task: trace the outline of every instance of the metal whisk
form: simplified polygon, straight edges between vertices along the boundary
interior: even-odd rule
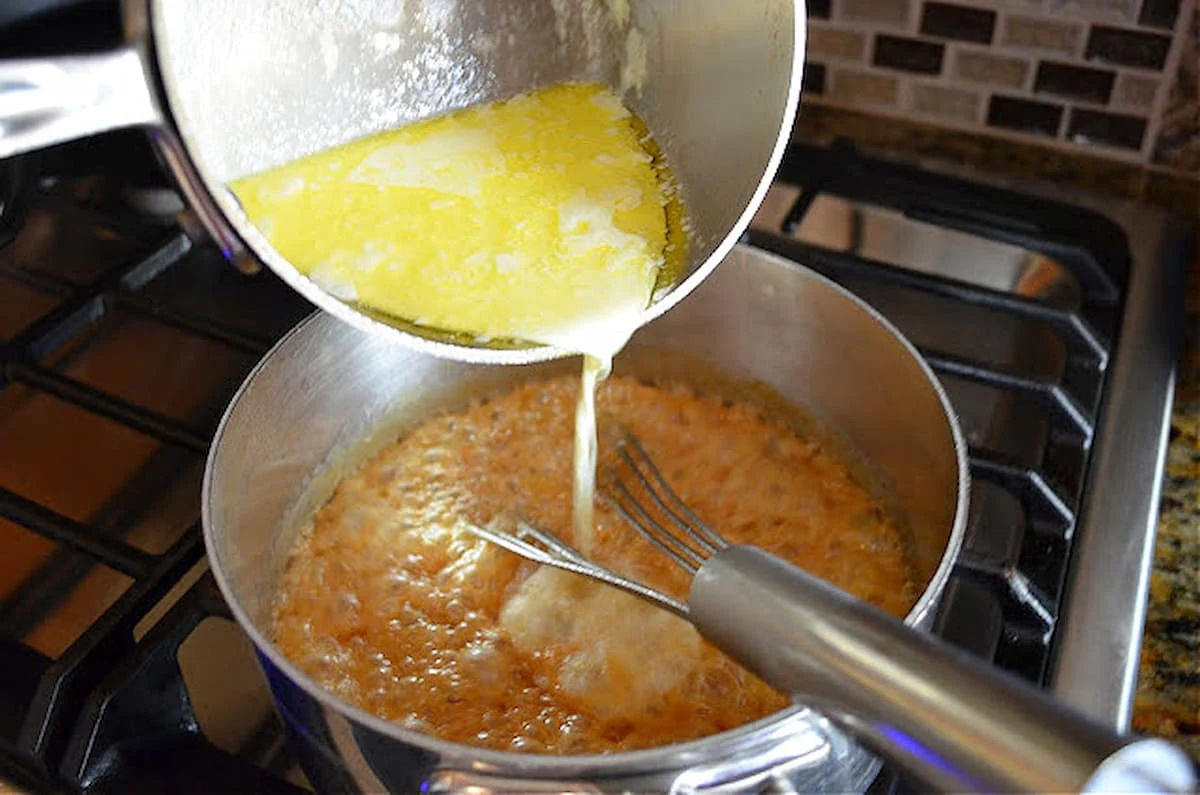
[[[1182,752],[1162,740],[1123,736],[1051,699],[1047,694],[883,613],[790,564],[753,547],[729,545],[674,493],[641,444],[627,433],[618,444],[618,464],[605,472],[601,496],[640,534],[694,577],[686,603],[599,565],[555,537],[516,519],[510,532],[498,520],[474,533],[523,557],[607,583],[687,619],[709,641],[777,689],[813,706],[865,745],[936,789],[951,791],[1063,792],[1067,791],[1190,792],[1195,785],[1194,769]]]
[[[619,467],[612,470],[601,495],[636,531],[694,576],[708,558],[730,545],[701,519],[676,495],[644,449],[632,434],[626,433],[618,444],[618,455],[621,463],[625,464],[632,481],[622,479]],[[657,519],[636,496],[639,492],[649,499],[661,518]]]
[[[625,433],[619,442],[617,452],[625,471],[618,467],[611,470],[599,494],[628,524],[687,572],[695,576],[708,558],[730,545],[698,517],[671,489],[645,450],[632,434]],[[586,576],[618,588],[688,620],[690,611],[686,604],[656,589],[625,577],[587,558],[565,542],[518,519],[512,519],[513,531],[499,530],[500,520],[485,527],[471,526],[472,532],[527,559]]]

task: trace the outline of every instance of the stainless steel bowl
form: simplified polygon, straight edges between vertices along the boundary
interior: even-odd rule
[[[301,0],[126,0],[128,47],[108,54],[0,62],[0,157],[121,126],[148,125],[195,211],[231,258],[257,257],[318,306],[356,327],[434,355],[479,363],[515,364],[560,357],[566,352],[542,346],[492,347],[410,324],[378,322],[322,290],[275,251],[244,213],[226,184],[240,176],[407,122],[567,80],[597,80],[612,86],[645,121],[681,184],[694,237],[683,280],[645,313],[648,320],[668,310],[697,286],[733,246],[762,199],[790,134],[800,91],[806,20],[803,0],[576,0],[436,0],[324,2]]]
[[[662,748],[600,756],[555,757],[497,752],[446,742],[376,718],[333,697],[286,660],[271,643],[270,609],[277,581],[301,520],[329,496],[339,474],[432,412],[464,404],[469,397],[504,389],[521,381],[576,370],[579,362],[555,361],[519,368],[497,368],[454,362],[402,347],[319,314],[299,326],[262,361],[230,405],[209,457],[203,489],[204,530],[212,568],[237,620],[253,640],[282,716],[290,729],[306,772],[322,789],[415,791],[424,786],[519,790],[628,789],[635,791],[755,786],[770,777],[785,779],[800,790],[861,790],[869,781],[878,763],[811,712],[799,706],[728,733]],[[878,314],[835,284],[799,266],[740,245],[689,300],[639,331],[616,362],[616,370],[647,378],[677,378],[710,385],[718,372],[723,390],[758,381],[838,434],[869,466],[911,532],[912,551],[922,591],[905,623],[927,629],[959,548],[967,514],[967,466],[961,434],[941,387],[910,345]]]

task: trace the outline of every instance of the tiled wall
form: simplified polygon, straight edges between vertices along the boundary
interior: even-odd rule
[[[1142,162],[1159,161],[1173,168],[1188,168],[1171,160],[1172,150],[1158,144],[1189,135],[1171,126],[1173,118],[1200,112],[1195,82],[1196,48],[1193,15],[1200,23],[1199,0],[810,0],[804,101],[857,108],[967,129],[981,129]]]

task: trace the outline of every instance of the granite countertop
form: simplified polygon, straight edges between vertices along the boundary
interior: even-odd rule
[[[1200,763],[1200,248],[1190,269],[1184,344],[1179,367],[1166,474],[1162,496],[1137,695],[1132,723],[1134,730],[1163,737],[1179,745]],[[1054,182],[1103,195],[1132,199],[1165,208],[1193,227],[1200,216],[1200,178],[1183,174],[973,134],[960,133],[894,119],[881,123],[876,116],[856,111],[805,106],[797,120],[794,138],[827,142],[838,135],[849,138],[866,151],[921,162],[968,163],[979,171]]]
[[[1200,255],[1198,251],[1190,272],[1184,347],[1180,363],[1166,473],[1161,502],[1156,550],[1133,721],[1136,730],[1165,737],[1177,743],[1200,762]]]

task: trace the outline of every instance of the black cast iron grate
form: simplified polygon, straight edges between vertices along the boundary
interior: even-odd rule
[[[261,356],[281,333],[312,309],[264,275],[263,300],[270,304],[247,329],[170,306],[154,297],[156,288],[172,270],[228,268],[209,246],[196,246],[178,226],[114,202],[93,202],[87,195],[91,181],[127,177],[124,162],[154,162],[140,136],[120,135],[60,149],[50,154],[0,162],[3,210],[0,220],[0,248],[11,251],[29,213],[38,212],[57,220],[57,235],[94,232],[128,241],[133,254],[81,285],[45,269],[25,266],[18,253],[5,259],[0,274],[6,281],[51,298],[55,306],[0,344],[0,397],[17,388],[47,395],[138,432],[161,444],[149,464],[89,522],[79,522],[12,490],[0,487],[0,517],[55,542],[57,549],[0,604],[0,776],[37,791],[221,790],[287,791],[294,789],[278,778],[208,744],[195,721],[176,657],[180,644],[204,618],[228,614],[209,576],[203,577],[138,641],[134,629],[203,556],[197,503],[193,524],[166,550],[155,555],[127,542],[122,535],[183,470],[206,453],[214,429],[212,409],[198,421],[166,415],[64,373],[52,361],[117,312],[237,351],[250,361]],[[128,576],[132,584],[55,660],[21,642],[21,637],[54,609],[65,593],[97,564]],[[120,163],[106,156],[115,144],[121,151]],[[139,189],[161,190],[162,185],[135,185]]]
[[[153,287],[178,270],[200,267],[196,258],[216,258],[210,246],[193,244],[177,225],[160,223],[131,210],[98,210],[64,199],[66,179],[93,172],[96,151],[80,147],[52,158],[8,161],[0,246],[10,246],[29,207],[45,207],[138,241],[138,253],[80,287],[12,263],[0,275],[55,298],[57,305],[0,345],[0,393],[18,386],[45,393],[161,441],[165,454],[97,522],[76,522],[18,493],[0,489],[0,516],[48,539],[75,555],[126,574],[134,583],[60,657],[51,660],[19,640],[80,568],[48,562],[0,607],[0,774],[42,791],[229,790],[283,791],[291,788],[278,776],[208,744],[194,717],[175,655],[180,644],[204,618],[227,613],[209,578],[203,577],[138,641],[133,629],[204,554],[197,522],[165,551],[154,555],[125,542],[122,533],[179,459],[204,455],[213,431],[211,419],[198,423],[162,414],[68,376],[46,363],[118,309],[172,330],[196,335],[255,358],[309,309],[267,273],[260,278],[264,312],[251,332],[202,313],[180,312],[155,298]],[[1043,322],[1061,337],[1068,355],[1062,379],[1032,377],[936,350],[922,351],[937,374],[978,382],[1037,402],[1049,418],[1050,442],[1038,466],[1016,462],[990,449],[971,449],[972,477],[1011,493],[1025,514],[1023,544],[1012,556],[969,548],[957,570],[937,627],[947,638],[1036,682],[1044,679],[1106,365],[1119,313],[1126,268],[1123,238],[1106,221],[1072,209],[864,158],[842,143],[829,148],[791,147],[778,180],[804,188],[784,226],[797,225],[820,192],[887,207],[932,223],[1012,242],[1048,254],[1070,269],[1084,289],[1082,308],[1072,311],[804,244],[777,230],[748,232],[749,242],[800,261],[837,281],[876,280]],[[138,163],[151,156],[141,143],[123,139]],[[111,151],[113,138],[99,139]]]

